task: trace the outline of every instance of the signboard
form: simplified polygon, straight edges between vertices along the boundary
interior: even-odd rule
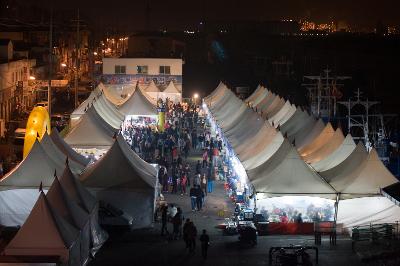
[[[48,85],[48,80],[31,80],[29,81],[28,82],[29,87],[30,86],[47,87]],[[68,80],[51,80],[51,87],[66,87],[68,84],[69,83]]]

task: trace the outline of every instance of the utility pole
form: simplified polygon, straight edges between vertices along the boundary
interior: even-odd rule
[[[50,17],[49,36],[49,67],[48,86],[48,93],[47,97],[48,103],[48,107],[49,119],[51,120],[52,99],[51,94],[52,90],[51,92],[52,71],[52,62],[53,58],[52,54],[53,50],[52,36],[53,26],[53,10],[51,9],[50,13]]]
[[[79,69],[80,51],[80,19],[79,10],[78,8],[77,19],[77,28],[76,47],[76,53],[75,68],[74,75],[75,81],[74,79],[75,90],[75,94],[74,103],[76,109],[78,106],[78,81]]]

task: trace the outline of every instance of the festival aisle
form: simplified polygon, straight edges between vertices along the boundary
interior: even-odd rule
[[[229,200],[224,190],[223,181],[215,181],[214,186],[214,191],[206,196],[205,205],[202,211],[191,211],[190,196],[185,195],[165,193],[165,197],[168,203],[172,203],[182,208],[184,217],[192,220],[197,228],[199,236],[204,228],[209,235],[211,244],[209,248],[208,258],[205,262],[201,256],[200,243],[197,239],[197,247],[194,255],[188,252],[182,239],[170,240],[164,236],[160,236],[161,223],[157,221],[153,229],[110,234],[110,239],[90,265],[161,265],[170,266],[204,265],[218,265],[222,266],[247,265],[268,265],[268,251],[271,246],[302,245],[314,245],[313,236],[267,236],[259,237],[257,246],[250,248],[240,246],[238,242],[238,235],[224,236],[221,230],[217,229],[217,225],[224,222],[221,210],[225,212],[225,217],[229,217],[234,209],[234,203]],[[351,241],[339,237],[337,246],[332,247],[324,240],[319,250],[320,254],[320,265],[361,265],[356,254],[351,251]],[[201,159],[201,150],[193,151],[189,153],[188,161],[191,166],[191,183],[197,161]],[[172,224],[168,222],[168,231],[172,233]]]

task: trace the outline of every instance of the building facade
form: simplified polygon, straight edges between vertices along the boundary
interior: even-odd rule
[[[35,96],[32,87],[28,83],[32,68],[36,65],[36,59],[18,58],[14,58],[13,51],[13,46],[11,41],[2,39],[0,42],[1,57],[0,58],[0,118],[7,122],[11,120],[22,112],[26,111],[33,105]]]
[[[182,59],[168,58],[103,58],[103,74],[100,80],[105,84],[135,84],[136,82],[145,87],[152,81],[162,90],[172,81],[178,90],[182,91],[182,73],[183,61]]]

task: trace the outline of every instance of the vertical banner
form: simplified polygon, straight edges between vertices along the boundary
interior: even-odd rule
[[[161,104],[160,103],[158,109],[157,107],[158,115],[158,131],[160,132],[164,132],[165,118],[165,107]]]

